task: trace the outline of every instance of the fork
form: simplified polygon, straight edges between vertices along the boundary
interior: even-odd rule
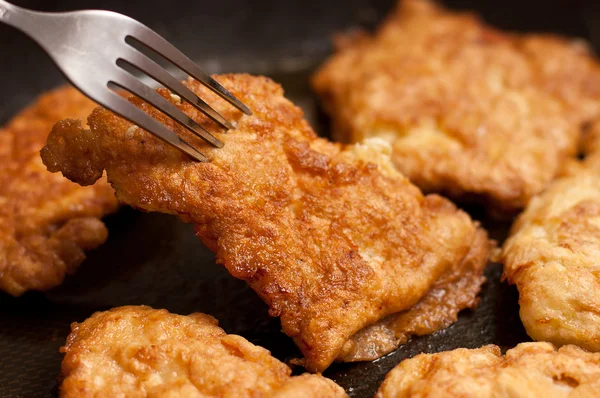
[[[113,89],[124,89],[139,97],[182,125],[196,135],[217,148],[223,147],[223,143],[167,100],[128,71],[132,68],[143,72],[188,102],[224,129],[235,129],[232,124],[157,63],[133,45],[150,50],[166,59],[197,80],[241,111],[249,115],[253,114],[246,106],[181,52],[161,36],[136,20],[115,12],[94,10],[54,13],[31,11],[0,0],[0,21],[21,30],[40,45],[53,60],[69,81],[82,92],[96,102],[147,131],[197,160],[203,162],[209,159],[164,125],[133,105],[116,93]]]

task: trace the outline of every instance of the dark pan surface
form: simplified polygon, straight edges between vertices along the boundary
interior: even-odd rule
[[[295,346],[280,330],[279,320],[268,317],[266,307],[244,283],[229,276],[221,266],[215,264],[213,255],[196,238],[191,227],[170,216],[141,213],[126,207],[106,219],[110,233],[108,243],[91,253],[76,275],[68,279],[64,285],[46,294],[30,293],[18,299],[0,294],[0,397],[47,397],[56,395],[56,378],[60,369],[61,355],[58,350],[65,340],[71,322],[84,320],[94,312],[121,305],[143,304],[183,314],[199,311],[214,315],[227,332],[240,334],[254,343],[265,347],[282,361],[300,355]],[[331,50],[328,38],[332,33],[357,25],[373,26],[392,5],[392,0],[369,1],[365,0],[342,1],[324,0],[297,2],[280,1],[158,2],[81,1],[24,1],[14,3],[43,10],[63,10],[79,8],[105,8],[123,12],[143,21],[164,35],[211,72],[242,71],[267,74],[283,84],[289,98],[304,108],[308,118],[321,134],[327,135],[327,121],[318,110],[317,103],[308,86],[309,75]],[[414,339],[392,354],[371,363],[336,364],[324,373],[345,388],[352,397],[371,397],[388,371],[402,360],[422,352],[435,352],[462,347],[477,347],[494,342],[506,349],[528,339],[519,320],[517,290],[500,282],[501,266],[492,263],[485,272],[488,280],[481,293],[482,300],[477,310],[464,312],[454,326],[433,335]],[[42,91],[63,82],[60,75],[45,56],[20,34],[0,25],[4,55],[0,68],[4,81],[0,118],[3,122]],[[473,1],[450,1],[454,7],[479,9],[487,19],[499,26],[512,29],[553,31],[586,37],[587,31],[580,12],[585,8],[587,20],[594,20],[593,7],[576,6],[568,1],[548,2],[532,1],[525,5],[515,2]],[[483,221],[495,239],[503,240],[509,225]],[[470,209],[475,219],[483,219],[479,210]]]

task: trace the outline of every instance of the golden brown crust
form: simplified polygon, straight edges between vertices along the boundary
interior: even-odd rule
[[[408,310],[398,314],[393,314],[370,326],[364,328],[347,341],[337,359],[346,362],[374,360],[394,350],[400,345],[405,343],[414,335],[426,335],[445,328],[456,322],[459,311],[464,309],[475,308],[480,300],[477,295],[485,279],[481,273],[485,264],[480,259],[486,258],[490,248],[490,243],[487,238],[487,234],[483,230],[479,230],[470,246],[469,254],[463,259],[462,264],[453,271],[440,278],[432,289],[414,306]]]
[[[556,345],[575,344],[593,351],[600,351],[600,253],[598,249],[600,245],[600,122],[596,121],[587,128],[582,139],[580,151],[586,158],[572,161],[562,169],[562,177],[550,184],[546,191],[534,198],[513,225],[510,235],[504,245],[500,261],[504,263],[504,274],[510,283],[516,284],[520,295],[520,315],[529,335],[534,339],[552,342]]]
[[[435,354],[422,354],[402,362],[387,375],[375,398],[410,398],[459,397],[465,398],[522,397],[595,397],[600,389],[600,354],[587,352],[576,346],[566,346],[556,350],[550,343],[523,343],[501,355],[500,347],[490,345],[477,349],[461,349]]]
[[[66,274],[73,273],[85,257],[85,252],[102,244],[107,239],[107,231],[100,219],[103,215],[116,209],[117,202],[111,187],[103,181],[91,187],[82,187],[46,170],[39,157],[39,151],[43,146],[54,122],[69,117],[84,118],[96,105],[71,87],[64,87],[41,96],[36,103],[24,110],[7,124],[0,132],[0,289],[12,295],[18,296],[28,290],[47,290],[61,284]]]
[[[574,175],[557,180],[543,193],[533,199],[513,226],[509,239],[504,243],[502,259],[506,278],[518,287],[521,318],[530,336],[537,340],[549,341],[557,345],[576,344],[589,350],[600,351],[600,175],[597,170],[587,170],[582,166]]]
[[[61,350],[65,355],[62,365],[63,380],[59,395],[65,398],[76,397],[245,397],[347,397],[343,389],[330,380],[318,375],[306,375],[291,377],[291,369],[275,358],[265,349],[252,344],[240,336],[226,334],[211,316],[199,313],[183,316],[143,306],[129,306],[96,313],[81,324],[73,323],[65,346]]]
[[[486,203],[489,210],[497,215],[514,212],[525,206],[530,198],[539,192],[558,174],[563,163],[574,154],[582,124],[600,114],[600,67],[581,43],[551,36],[506,34],[489,27],[472,14],[450,12],[427,0],[404,0],[373,37],[363,36],[352,44],[346,41],[341,50],[329,59],[313,79],[313,85],[333,118],[337,138],[345,142],[359,142],[368,137],[380,137],[392,143],[394,164],[413,182],[427,192],[441,192],[463,200],[474,200]]]
[[[210,148],[144,103],[132,101],[198,147],[211,159],[211,163],[197,163],[148,134],[104,109],[96,109],[89,118],[90,132],[69,121],[56,124],[41,155],[48,168],[81,183],[93,183],[105,170],[121,201],[144,210],[178,214],[182,219],[195,223],[197,236],[210,248],[233,276],[245,280],[270,307],[270,314],[281,318],[283,331],[293,338],[305,356],[305,366],[312,371],[321,371],[340,355],[344,345],[355,333],[389,315],[408,310],[420,301],[439,281],[456,272],[467,274],[472,268],[479,282],[488,254],[487,245],[479,245],[473,260],[465,261],[472,242],[485,234],[467,215],[445,199],[435,195],[425,196],[392,166],[385,144],[375,140],[359,145],[346,147],[318,138],[303,118],[302,111],[285,99],[280,86],[265,78],[242,75],[216,76],[223,85],[252,109],[252,117],[242,116],[196,82],[186,83],[238,126],[236,130],[217,136],[226,143],[223,149]],[[218,130],[189,104],[175,104],[211,131]],[[469,288],[468,292],[472,305],[478,288]],[[462,306],[449,308],[449,317],[453,317]],[[170,99],[169,93],[164,90],[160,93]],[[393,330],[400,335],[409,331]]]

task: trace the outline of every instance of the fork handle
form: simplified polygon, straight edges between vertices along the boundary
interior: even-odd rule
[[[1,22],[14,27],[20,30],[38,42],[43,38],[42,25],[42,20],[47,13],[36,12],[16,6],[4,0],[0,0],[0,22]]]

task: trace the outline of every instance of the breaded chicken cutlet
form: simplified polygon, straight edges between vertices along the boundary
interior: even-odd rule
[[[62,398],[77,397],[156,397],[316,397],[348,397],[343,389],[332,381],[319,375],[306,374],[292,377],[290,368],[272,356],[266,349],[254,345],[240,336],[225,333],[213,317],[200,313],[183,316],[143,306],[129,306],[96,313],[82,323],[73,323],[65,346],[61,350],[65,355],[62,365],[60,394]]]
[[[282,88],[267,78],[244,75],[222,75],[215,78],[254,111],[252,116],[243,116],[195,81],[185,83],[220,112],[237,123],[237,130],[217,135],[226,145],[220,149],[211,148],[138,98],[130,100],[181,136],[212,160],[208,163],[198,163],[101,107],[88,118],[92,130],[86,131],[78,122],[66,120],[55,126],[41,155],[50,171],[58,171],[79,184],[93,184],[105,169],[120,201],[144,210],[175,214],[195,225],[196,233],[234,277],[245,280],[270,307],[270,315],[280,317],[284,333],[293,338],[305,357],[303,364],[311,371],[322,371],[335,360],[374,359],[396,348],[412,334],[427,334],[452,324],[461,309],[475,307],[490,246],[485,231],[447,200],[435,195],[425,196],[392,166],[384,144],[375,140],[364,144],[346,147],[317,137],[303,117],[303,112],[284,97]],[[199,112],[163,89],[158,92],[210,131],[219,130]]]
[[[548,35],[510,34],[493,29],[472,14],[451,12],[427,0],[403,0],[375,35],[348,36],[339,41],[339,49],[314,76],[313,85],[334,121],[334,136],[343,142],[359,142],[370,137],[381,137],[393,145],[392,159],[396,167],[425,192],[437,192],[465,202],[481,202],[494,216],[505,217],[521,209],[557,175],[566,159],[574,155],[582,126],[600,113],[600,67],[582,42]]]
[[[67,117],[82,118],[88,115],[97,105],[72,88],[64,87],[43,95],[32,105],[19,114],[0,130],[0,289],[16,297],[28,290],[47,290],[59,285],[67,274],[73,273],[85,257],[85,251],[95,248],[107,240],[107,230],[99,218],[117,208],[117,202],[113,189],[103,180],[91,187],[82,187],[58,175],[48,172],[42,163],[39,154],[54,123]]]
[[[510,235],[504,245],[501,260],[504,264],[504,274],[510,284],[516,284],[519,292],[520,315],[529,336],[536,340],[549,341],[556,345],[575,344],[593,351],[600,351],[600,150],[600,123],[596,123],[587,134],[583,150],[589,153],[585,160],[570,169],[570,174],[553,182],[546,191],[534,198],[513,225]]]
[[[550,343],[523,343],[510,350],[503,356],[499,347],[490,345],[477,349],[460,349],[434,354],[422,354],[402,362],[387,375],[375,398],[426,398],[449,397],[475,398],[512,397],[551,397],[556,398],[597,397],[600,390],[600,353],[590,353],[576,346],[570,345],[556,350]]]

